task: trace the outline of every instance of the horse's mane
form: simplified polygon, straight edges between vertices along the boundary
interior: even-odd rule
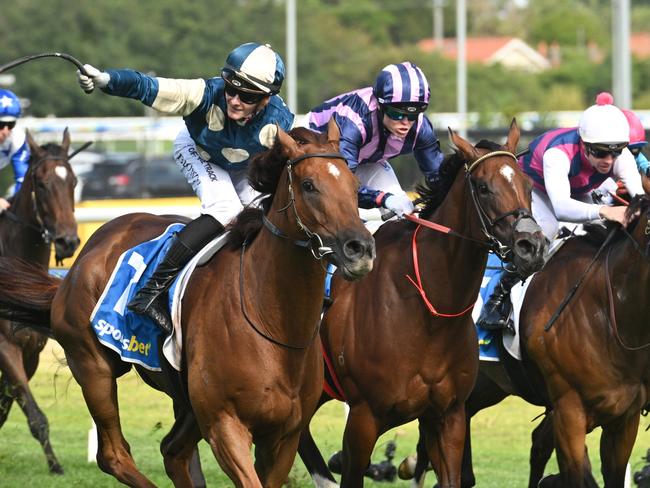
[[[458,171],[463,167],[466,162],[462,154],[457,149],[453,154],[446,155],[439,169],[439,177],[433,185],[428,182],[418,184],[416,190],[422,200],[424,206],[420,213],[420,217],[425,219],[430,217],[434,211],[438,208],[445,198],[457,176]],[[493,151],[503,149],[499,144],[483,139],[474,146],[477,148],[481,148]]]
[[[246,208],[239,214],[234,222],[227,227],[230,232],[227,245],[232,248],[239,248],[244,241],[252,242],[262,226],[262,216],[268,212],[281,176],[288,160],[283,152],[283,147],[277,137],[274,145],[269,149],[252,157],[248,169],[248,179],[251,186],[257,191],[261,193],[260,200],[260,208]],[[288,134],[300,145],[310,144],[323,145],[327,143],[327,136],[303,127],[298,127],[291,130]]]

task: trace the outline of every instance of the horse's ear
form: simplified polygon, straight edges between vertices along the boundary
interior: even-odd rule
[[[467,161],[472,161],[477,160],[479,156],[478,152],[471,143],[463,138],[455,132],[450,128],[448,128],[449,133],[451,141],[462,154]]]
[[[29,146],[31,154],[38,155],[39,159],[40,158],[45,154],[45,152],[36,142],[33,138],[29,130],[25,130],[25,132],[26,140]]]
[[[282,147],[282,152],[288,159],[292,159],[296,157],[299,153],[299,147],[297,142],[279,126],[277,126],[277,140]]]
[[[339,146],[340,136],[340,129],[333,115],[328,122],[328,130],[327,134],[328,138],[328,142],[334,144],[338,151]]]
[[[520,131],[516,122],[516,118],[513,118],[511,122],[507,139],[505,147],[508,151],[512,153],[516,153],[517,146],[520,138]]]
[[[62,149],[64,154],[68,154],[68,152],[70,144],[70,139],[69,130],[67,126],[64,131],[62,145]]]

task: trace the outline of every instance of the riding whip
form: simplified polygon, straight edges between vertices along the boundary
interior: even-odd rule
[[[80,70],[82,74],[88,76],[88,74],[85,70],[82,63],[71,55],[64,53],[52,52],[54,53],[43,53],[22,57],[0,66],[0,74],[8,70],[20,65],[36,59],[48,57],[57,57],[68,61],[72,63]]]

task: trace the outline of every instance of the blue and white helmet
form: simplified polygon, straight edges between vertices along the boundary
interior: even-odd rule
[[[229,53],[222,71],[222,78],[230,84],[241,90],[269,94],[275,94],[279,92],[285,76],[285,67],[281,58],[268,44],[264,45],[250,42],[240,45]]]
[[[0,121],[8,122],[15,121],[21,116],[21,106],[18,97],[12,92],[5,89],[0,89]]]
[[[413,63],[409,62],[405,62],[398,64],[390,64],[383,68],[376,79],[373,89],[374,94],[381,105],[390,105],[408,112],[416,113],[424,111],[427,108],[430,96],[430,91],[428,82],[422,70]]]

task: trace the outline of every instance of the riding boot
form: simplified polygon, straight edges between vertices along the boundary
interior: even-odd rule
[[[512,307],[510,299],[510,291],[513,285],[522,279],[517,271],[506,269],[495,287],[492,294],[484,305],[476,325],[487,330],[497,330],[508,329],[514,332],[514,327],[510,318]]]
[[[198,251],[210,241],[225,231],[223,225],[210,215],[204,214],[186,225],[181,231],[174,235],[173,240],[163,260],[159,263],[151,276],[145,284],[136,294],[127,305],[128,309],[136,313],[149,316],[166,334],[170,334],[173,328],[165,293],[169,288],[177,275]]]

